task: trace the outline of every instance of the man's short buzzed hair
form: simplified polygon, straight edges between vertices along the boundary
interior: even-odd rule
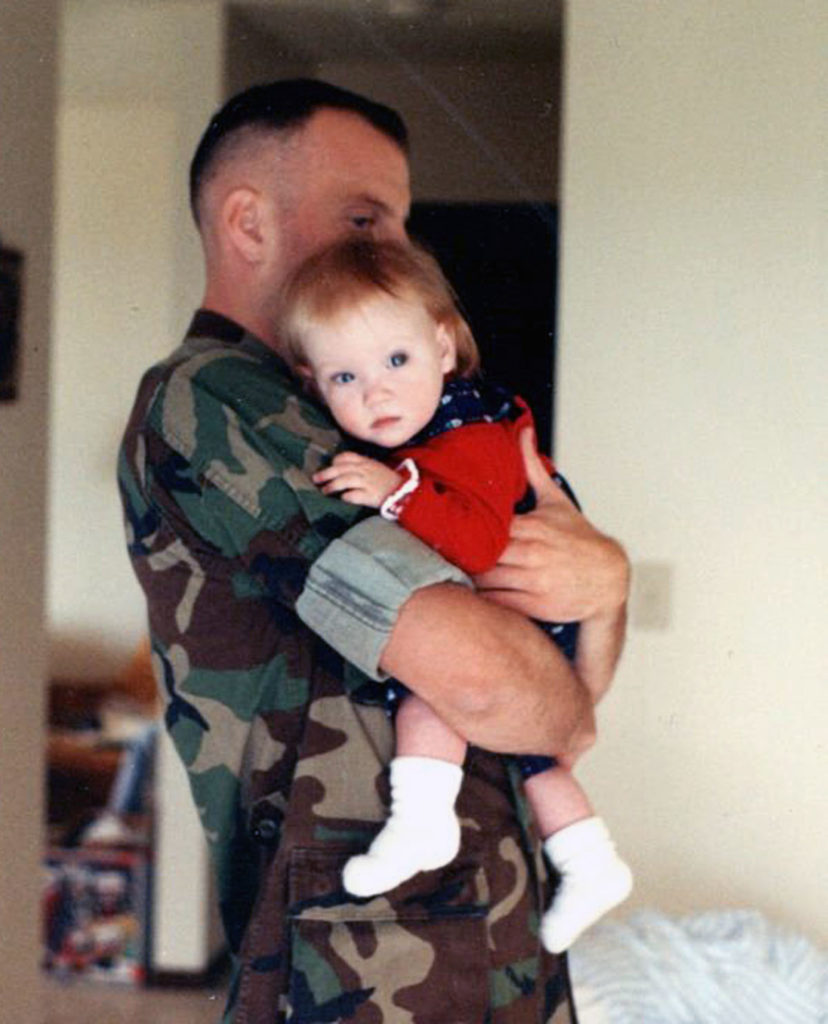
[[[278,132],[302,126],[317,110],[327,108],[350,111],[359,115],[407,152],[409,135],[402,117],[393,109],[350,91],[320,80],[301,78],[282,80],[251,87],[228,100],[212,117],[196,149],[190,168],[190,206],[197,225],[200,221],[199,200],[204,182],[219,153],[230,138],[243,129],[256,128]]]

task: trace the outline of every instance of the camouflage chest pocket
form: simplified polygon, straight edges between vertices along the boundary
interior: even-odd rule
[[[287,1021],[297,1024],[320,1024],[324,1022],[356,1024],[483,1024],[489,1007],[488,988],[487,906],[479,900],[481,886],[479,865],[462,857],[438,871],[422,873],[386,894],[367,900],[356,900],[343,891],[340,874],[349,853],[297,848],[292,851],[288,881],[291,961]]]

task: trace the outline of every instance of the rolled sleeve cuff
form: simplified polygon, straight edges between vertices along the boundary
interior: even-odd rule
[[[331,542],[313,564],[295,609],[304,623],[346,659],[371,678],[378,680],[387,678],[378,665],[402,605],[419,588],[443,582],[453,582],[471,586],[469,577],[405,530],[375,515],[351,528],[340,538]]]

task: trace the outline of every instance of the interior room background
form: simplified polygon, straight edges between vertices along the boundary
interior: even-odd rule
[[[613,691],[601,713],[601,742],[582,772],[637,871],[634,905],[670,911],[750,905],[826,944],[828,907],[820,873],[828,852],[824,798],[826,725],[826,449],[826,139],[823,127],[828,20],[819,1],[688,0],[678,8],[629,0],[571,2],[561,18],[562,68],[512,67],[499,90],[471,59],[459,71],[436,52],[415,67],[374,54],[303,57],[290,33],[262,36],[260,4],[226,5],[214,0],[69,0],[64,6],[45,1],[1,13],[0,235],[27,255],[22,374],[18,401],[0,405],[0,561],[4,572],[0,595],[0,800],[14,827],[0,830],[0,904],[17,942],[0,971],[19,980],[35,961],[43,688],[50,673],[100,678],[124,665],[145,628],[142,600],[123,552],[112,460],[139,373],[178,339],[201,290],[198,250],[183,198],[186,165],[202,125],[229,89],[273,73],[318,73],[398,105],[411,120],[417,198],[529,199],[556,202],[560,220],[555,451],[594,520],[626,543],[637,575],[628,648]],[[535,126],[509,123],[508,99],[528,94],[550,104]],[[480,155],[479,142],[528,168],[516,182]],[[210,915],[179,878],[178,898],[206,934]],[[8,989],[25,1017],[30,996],[18,980]],[[187,805],[168,764],[175,810]]]

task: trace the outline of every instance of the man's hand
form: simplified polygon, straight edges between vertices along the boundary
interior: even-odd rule
[[[335,456],[330,466],[313,474],[313,480],[326,495],[336,494],[344,502],[376,508],[380,507],[385,499],[402,485],[403,477],[391,468],[376,460],[351,452],[344,452]]]
[[[584,621],[596,616],[613,616],[625,605],[629,581],[629,566],[625,553],[618,543],[596,530],[551,479],[537,453],[533,431],[528,428],[521,433],[520,442],[529,482],[535,492],[537,505],[533,511],[514,517],[510,530],[510,540],[497,565],[474,578],[478,590],[489,599],[537,619],[556,622]]]

